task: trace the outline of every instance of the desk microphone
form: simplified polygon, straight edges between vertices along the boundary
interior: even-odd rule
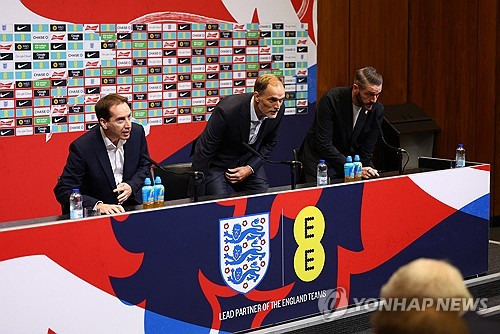
[[[406,153],[408,157],[408,161],[405,165],[405,168],[409,160],[409,154],[405,149],[398,147],[393,146],[387,143],[383,134],[382,127],[381,129],[381,125],[375,118],[375,123],[376,123],[379,130],[380,135],[384,144],[391,149],[396,151],[397,155],[398,155],[399,175],[403,175],[404,171],[403,162],[402,164],[403,158],[401,154]]]
[[[247,143],[242,141],[242,145],[246,148],[254,155],[258,157],[264,161],[265,162],[273,164],[281,164],[290,166],[291,178],[291,190],[296,189],[296,172],[297,166],[301,169],[303,164],[299,161],[294,160],[290,161],[275,161],[269,160],[263,156],[260,152],[257,151]]]
[[[198,187],[201,182],[205,179],[205,176],[203,172],[199,171],[190,171],[179,173],[171,171],[167,169],[162,166],[157,162],[151,158],[148,154],[144,153],[143,156],[145,159],[155,166],[160,169],[167,174],[176,175],[188,175],[192,177],[193,177],[194,183],[193,181],[194,193],[193,199],[196,203],[198,200]]]
[[[163,171],[168,174],[181,175],[188,175],[193,176],[195,180],[203,180],[204,178],[204,173],[201,171],[189,171],[180,173],[168,170],[162,166],[157,162],[151,158],[148,154],[144,153],[142,156],[152,164]]]
[[[246,148],[253,154],[261,159],[265,162],[273,164],[279,164],[300,166],[302,167],[302,163],[299,161],[294,160],[288,161],[275,161],[266,159],[261,153],[257,151],[247,143],[242,141],[242,145]]]

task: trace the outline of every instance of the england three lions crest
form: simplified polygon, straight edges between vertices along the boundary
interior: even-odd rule
[[[220,219],[219,238],[219,258],[221,274],[226,284],[236,291],[244,294],[257,287],[264,277],[268,267],[270,258],[269,239],[269,212],[234,218]]]

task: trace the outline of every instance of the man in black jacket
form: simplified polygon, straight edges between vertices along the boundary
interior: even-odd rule
[[[143,127],[131,121],[131,111],[126,98],[117,94],[109,94],[101,99],[95,106],[96,114],[100,124],[84,134],[71,143],[67,162],[54,190],[57,199],[63,207],[63,213],[69,212],[69,198],[73,188],[78,188],[82,194],[84,207],[98,208],[102,214],[125,212],[122,204],[127,206],[136,205],[142,203],[140,190],[149,168],[149,164],[143,155],[149,155]]]
[[[328,176],[336,178],[343,178],[343,167],[347,156],[359,155],[363,166],[363,179],[379,176],[371,160],[379,134],[379,127],[383,121],[384,107],[377,101],[382,90],[383,78],[373,67],[367,67],[356,70],[353,87],[334,87],[326,93],[319,101],[314,121],[302,144],[299,154],[299,158],[303,163],[306,182],[314,182],[316,178],[316,168],[320,159],[324,159],[328,167]]]
[[[242,143],[246,143],[251,146],[265,158],[270,155],[277,142],[278,131],[284,112],[283,102],[285,94],[283,83],[275,76],[271,74],[266,74],[257,78],[254,87],[254,92],[224,97],[217,105],[210,118],[205,129],[195,144],[192,166],[193,170],[205,172],[205,181],[200,187],[199,193],[208,195],[217,194],[226,194],[238,191],[250,191],[261,192],[267,190],[268,186],[267,178],[263,166],[263,160],[249,151]]]

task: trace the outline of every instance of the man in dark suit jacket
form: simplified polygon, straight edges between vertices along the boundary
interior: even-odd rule
[[[75,140],[70,146],[70,150],[66,165],[54,189],[56,197],[63,207],[63,213],[67,213],[69,209],[69,198],[73,188],[79,188],[83,198],[84,207],[91,207],[98,208],[101,213],[116,213],[125,211],[122,205],[136,205],[142,203],[140,191],[149,168],[149,164],[143,155],[148,153],[147,144],[143,127],[131,121],[131,111],[126,98],[117,94],[110,94],[100,100],[95,106],[96,114],[100,124]]]
[[[266,158],[270,155],[277,142],[278,130],[284,111],[283,101],[285,94],[284,86],[278,78],[270,74],[266,74],[257,78],[254,87],[254,92],[224,97],[217,105],[209,120],[205,129],[196,142],[194,150],[192,169],[205,172],[205,180],[199,190],[199,194],[226,194],[238,191],[250,191],[261,192],[267,190],[268,186],[267,178],[263,166],[263,160],[250,152],[242,143],[247,143]]]
[[[302,144],[299,154],[299,159],[304,163],[304,173],[307,182],[316,182],[316,168],[320,159],[324,159],[328,167],[328,173],[330,177],[343,178],[343,167],[347,156],[359,155],[363,166],[363,178],[377,177],[378,173],[373,167],[371,159],[379,134],[379,127],[383,120],[383,106],[377,101],[382,89],[383,78],[373,67],[366,67],[356,71],[353,87],[340,87],[329,90],[319,101],[314,121]]]

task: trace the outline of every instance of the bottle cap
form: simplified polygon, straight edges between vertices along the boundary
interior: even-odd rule
[[[149,177],[146,177],[144,183],[146,186],[150,186],[151,185],[151,181]]]
[[[161,184],[161,178],[158,176],[156,176],[155,179],[155,184]]]
[[[325,160],[324,159],[320,159],[319,162],[320,163],[325,163]]]
[[[79,188],[73,188],[73,192],[79,192]]]
[[[351,163],[352,161],[352,157],[351,156],[347,156],[346,159],[346,163]]]
[[[354,157],[354,161],[357,162],[361,161],[360,160],[360,159],[359,155],[355,155]]]
[[[463,144],[459,143],[461,144],[458,144],[458,147],[463,147]]]

